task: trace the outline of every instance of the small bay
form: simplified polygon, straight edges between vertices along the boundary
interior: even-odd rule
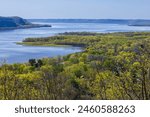
[[[51,27],[33,28],[27,29],[22,29],[5,31],[1,31],[0,34],[0,61],[6,60],[7,63],[19,63],[26,62],[30,59],[35,58],[52,57],[61,56],[77,52],[81,52],[83,50],[79,47],[73,47],[69,46],[63,47],[41,47],[29,46],[17,45],[16,42],[20,42],[26,38],[31,37],[45,37],[57,35],[58,33],[71,32],[98,32],[102,33],[113,32],[126,32],[145,31],[150,31],[150,27],[131,26],[120,24],[99,23],[83,23],[55,22],[45,22],[40,20],[39,22],[36,20],[37,21],[32,23],[47,24],[49,24],[53,26]]]

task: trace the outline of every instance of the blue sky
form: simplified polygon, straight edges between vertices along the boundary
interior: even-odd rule
[[[149,14],[150,8],[150,0],[0,0],[0,16],[20,16],[26,18],[78,18],[95,19],[93,18],[102,19],[150,19],[150,12]]]

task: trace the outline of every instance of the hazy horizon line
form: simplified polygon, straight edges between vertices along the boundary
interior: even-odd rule
[[[63,20],[61,19],[65,20],[69,20],[67,19],[71,20],[69,19],[75,20],[73,19],[78,20],[150,20],[150,19],[144,18],[23,18],[26,19],[40,19],[38,20],[42,19],[45,20],[49,19],[56,20]]]
[[[0,16],[1,17],[20,17],[24,19],[30,19],[28,20],[32,19],[30,20],[35,19],[39,19],[48,20],[46,19],[60,20],[65,19],[65,20],[69,19],[73,19],[74,21],[74,19],[81,20],[150,20],[150,18],[30,18],[19,16],[14,16],[16,15],[12,16],[14,15],[10,16]]]

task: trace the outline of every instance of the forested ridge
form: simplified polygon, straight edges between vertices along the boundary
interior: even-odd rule
[[[38,24],[34,24],[28,21],[27,20],[17,16],[11,17],[1,17],[0,15],[0,31],[7,30],[21,29],[30,28],[46,27],[51,27],[51,25]]]
[[[83,52],[72,54],[65,56],[61,56],[53,58],[34,59],[30,59],[28,63],[16,64],[9,65],[11,64],[2,63],[0,69],[0,99],[4,99],[8,100],[12,99],[16,100],[20,99],[27,100],[33,99],[34,100],[44,99],[42,100],[56,100],[60,99],[67,100],[65,99],[74,100],[84,99],[103,100],[146,100],[150,99],[150,33],[146,32],[137,32],[115,33],[100,34],[98,33],[75,33],[71,33],[66,33],[51,37],[43,38],[28,38],[24,40],[22,44],[28,45],[43,46],[60,45],[79,46],[83,48]]]

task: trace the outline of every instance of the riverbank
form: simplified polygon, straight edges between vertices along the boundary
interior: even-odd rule
[[[52,44],[70,44],[75,45],[80,44],[84,45],[85,51],[64,56],[55,57],[51,58],[35,59],[30,59],[28,63],[16,64],[9,65],[4,63],[0,68],[0,93],[1,91],[0,99],[11,99],[16,100],[21,99],[26,100],[30,99],[35,100],[60,100],[64,99],[75,100],[85,100],[89,99],[100,100],[143,100],[150,99],[149,95],[150,93],[150,85],[149,87],[150,79],[150,33],[144,32],[130,32],[128,33],[117,33],[103,34],[83,36],[77,34],[75,35],[63,35],[44,38],[30,38],[24,40],[25,43],[31,42],[34,43],[46,43],[48,42]]]
[[[15,27],[0,27],[0,31],[13,30],[18,29],[22,29],[35,28],[48,27],[53,27],[51,25],[47,25],[37,24],[29,24],[31,25],[27,25]]]
[[[31,46],[44,47],[71,47],[71,45],[60,45],[48,43],[44,43],[38,42],[37,43],[31,42],[16,42],[16,44],[26,46]]]

